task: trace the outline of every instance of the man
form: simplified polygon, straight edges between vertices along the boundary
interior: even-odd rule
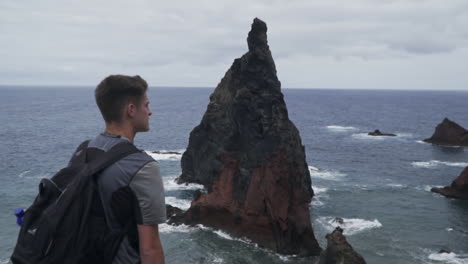
[[[112,259],[112,264],[131,264],[136,263],[149,264],[164,263],[164,254],[159,235],[158,225],[166,221],[164,190],[158,162],[142,151],[127,156],[102,171],[98,178],[98,189],[106,222],[111,231],[120,232],[124,231],[125,235],[115,248],[119,248]],[[149,118],[152,113],[149,107],[149,102],[146,94],[148,85],[140,76],[111,75],[103,80],[95,90],[95,98],[105,122],[105,131],[89,142],[88,148],[96,148],[107,151],[120,142],[129,141],[133,144],[136,133],[149,131]]]

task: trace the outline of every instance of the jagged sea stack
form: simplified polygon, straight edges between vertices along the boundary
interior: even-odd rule
[[[198,183],[204,185],[207,191],[196,196],[185,216],[187,223],[199,223],[224,230],[232,234],[246,237],[262,246],[284,254],[319,255],[321,250],[315,238],[310,221],[309,205],[313,195],[310,176],[304,150],[298,130],[289,118],[272,56],[267,43],[267,27],[264,22],[255,18],[247,39],[249,51],[240,58],[234,60],[233,64],[210,97],[210,102],[200,124],[191,131],[188,147],[182,158],[182,174],[179,178],[179,183]]]
[[[441,122],[443,123],[438,124],[433,135],[429,138],[422,140],[428,143],[439,145],[456,146],[463,146],[468,147],[468,130],[467,130],[458,124],[446,118]]]
[[[319,264],[366,264],[365,259],[358,253],[353,249],[351,245],[347,242],[346,238],[343,234],[344,230],[338,227],[331,233],[326,235],[327,241],[327,248],[321,253],[320,257]]]

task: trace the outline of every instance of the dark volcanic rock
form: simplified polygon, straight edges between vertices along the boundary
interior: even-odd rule
[[[376,130],[373,132],[369,132],[368,135],[375,136],[396,136],[395,134],[387,133],[383,133],[379,131],[381,130],[376,129],[378,130]]]
[[[184,223],[185,219],[184,214],[185,212],[181,209],[177,207],[172,206],[168,204],[166,204],[166,212],[167,220],[168,224],[172,224],[177,225]]]
[[[327,242],[327,249],[321,252],[319,264],[364,264],[366,263],[363,257],[353,249],[351,245],[347,241],[343,233],[343,229],[338,227],[330,234],[326,234]]]
[[[232,234],[246,237],[264,247],[270,248],[283,254],[318,255],[321,250],[314,236],[311,224],[309,206],[313,193],[309,171],[305,158],[305,153],[298,130],[289,119],[287,110],[276,73],[275,65],[267,43],[267,26],[262,20],[255,19],[247,39],[249,51],[240,58],[236,59],[210,97],[210,102],[200,124],[191,131],[188,147],[181,159],[182,173],[178,180],[179,183],[198,183],[205,186],[207,193],[200,193],[186,213],[186,223],[190,224],[199,223],[226,231]]]
[[[426,142],[439,145],[460,146],[468,146],[468,131],[456,123],[446,118],[437,126],[434,133],[431,138],[425,139],[423,140]]]
[[[437,193],[438,193],[450,198],[455,198],[468,200],[468,167],[465,167],[465,168],[459,176],[454,180],[450,186],[448,186],[441,188],[432,188],[431,191]]]

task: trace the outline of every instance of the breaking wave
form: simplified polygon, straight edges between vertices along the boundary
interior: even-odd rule
[[[315,195],[319,195],[325,193],[328,189],[329,188],[321,187],[314,186],[313,188],[312,186]]]
[[[403,184],[389,183],[391,184],[386,184],[386,186],[396,189],[405,188],[409,186]]]
[[[180,199],[176,197],[170,196],[166,196],[165,199],[166,204],[173,205],[171,206],[177,207],[183,210],[185,210],[189,209],[191,205],[191,201],[189,200],[184,199]]]
[[[311,205],[316,207],[324,205],[323,198],[325,197],[329,197],[324,193],[329,189],[327,188],[314,186],[313,188],[312,186],[314,193],[314,195],[311,202]]]
[[[398,136],[397,137],[411,138],[415,136],[411,133],[400,132],[402,133],[398,132],[394,133]]]
[[[41,173],[34,175],[32,175],[31,170],[27,170],[22,172],[16,177],[26,179],[38,179],[49,178],[54,175],[53,174]],[[1,261],[0,263],[1,264]]]
[[[145,150],[146,153],[154,159],[159,161],[160,160],[173,160],[171,161],[181,160],[182,155],[185,150],[167,151],[165,150],[157,151],[157,153],[150,151]]]
[[[341,223],[334,217],[318,217],[317,222],[326,228],[328,232],[332,232],[335,228],[339,226],[339,227],[343,228],[345,235],[353,235],[370,229],[379,228],[383,226],[377,219],[371,220],[360,219],[354,218],[340,218],[344,221]]]
[[[468,163],[466,162],[448,162],[436,160],[430,160],[432,161],[422,162],[413,162],[411,163],[413,167],[424,168],[434,168],[442,165],[456,167],[464,167],[468,166]]]
[[[341,132],[345,131],[356,130],[357,128],[350,126],[345,126],[329,125],[331,126],[327,126],[326,128],[332,131]]]
[[[431,189],[435,187],[436,188],[442,188],[445,186],[439,185],[423,185],[421,186],[417,186],[416,188],[417,190],[431,192]]]
[[[367,134],[369,133],[354,133],[356,134],[352,134],[351,136],[356,139],[367,140],[384,140],[386,138],[393,138],[395,137],[381,136],[371,136]]]
[[[183,190],[193,190],[204,189],[203,185],[197,184],[191,184],[193,183],[187,184],[178,184],[176,181],[177,177],[175,176],[166,176],[168,177],[163,177],[164,188],[166,191]]]
[[[197,228],[183,224],[181,225],[172,225],[165,223],[159,225],[159,232],[164,233],[171,233],[175,232],[184,233],[188,233],[195,230]]]
[[[431,260],[438,261],[443,263],[454,264],[468,264],[468,254],[458,254],[451,252],[449,253],[432,253],[427,257]]]
[[[346,176],[346,174],[335,171],[331,171],[321,170],[315,167],[311,166],[309,166],[309,168],[310,174],[312,179],[317,178],[328,180],[338,181],[339,180],[345,176]]]

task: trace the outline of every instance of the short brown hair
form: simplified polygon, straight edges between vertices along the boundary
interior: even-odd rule
[[[95,99],[103,117],[106,122],[120,122],[122,119],[122,113],[125,106],[130,102],[137,103],[141,101],[147,90],[148,86],[146,81],[139,76],[111,75],[102,80],[95,90]]]

